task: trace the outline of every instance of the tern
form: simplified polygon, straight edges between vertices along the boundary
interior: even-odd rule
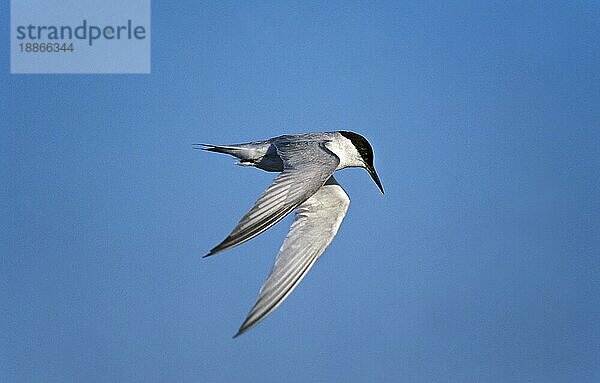
[[[266,171],[280,173],[258,199],[252,208],[244,215],[228,237],[210,251],[204,258],[239,245],[264,232],[295,209],[295,218],[277,256],[270,274],[260,290],[258,298],[234,338],[242,334],[263,320],[284,301],[304,277],[329,245],[337,232],[349,206],[349,197],[333,176],[334,171],[349,167],[360,167],[366,169],[381,192],[385,192],[373,164],[373,150],[368,141],[361,135],[347,131],[337,131],[280,136],[262,141],[230,145],[197,144],[196,148],[231,155],[239,159],[238,165],[256,167]]]

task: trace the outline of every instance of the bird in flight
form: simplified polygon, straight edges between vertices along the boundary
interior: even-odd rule
[[[264,232],[295,209],[295,218],[276,258],[272,271],[260,290],[258,298],[234,338],[242,334],[260,322],[284,301],[308,272],[329,245],[336,234],[349,206],[349,197],[333,176],[334,171],[349,167],[361,167],[366,169],[380,190],[384,191],[373,164],[373,150],[368,141],[359,134],[346,131],[338,131],[281,136],[262,141],[230,145],[197,144],[196,148],[231,155],[239,159],[238,164],[244,166],[253,166],[266,171],[280,173],[248,212],[244,215],[228,237],[212,249],[205,257],[211,256],[221,251],[235,247]]]

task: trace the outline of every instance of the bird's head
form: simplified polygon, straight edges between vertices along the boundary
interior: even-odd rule
[[[339,133],[346,138],[350,140],[356,150],[362,167],[367,170],[378,187],[383,195],[384,190],[380,180],[375,170],[373,162],[374,157],[372,148],[368,141],[362,136],[356,133],[347,131],[340,131]]]

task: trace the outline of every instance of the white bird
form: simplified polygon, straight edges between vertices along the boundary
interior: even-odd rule
[[[272,271],[260,290],[258,298],[235,336],[239,336],[261,321],[283,302],[308,272],[329,245],[336,234],[349,206],[349,197],[333,176],[334,171],[349,167],[361,167],[367,170],[383,194],[383,188],[373,165],[373,150],[365,138],[353,132],[339,131],[280,136],[268,140],[224,146],[220,145],[198,144],[203,150],[228,154],[237,157],[239,165],[255,167],[267,171],[280,173],[233,230],[227,238],[209,252],[206,257],[241,244],[265,231],[295,209],[295,218],[277,256]]]

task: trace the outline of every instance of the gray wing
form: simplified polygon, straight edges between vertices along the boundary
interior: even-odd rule
[[[318,191],[297,208],[294,222],[281,247],[272,270],[260,291],[257,301],[235,336],[240,335],[261,321],[283,302],[299,283],[329,245],[336,234],[349,206],[349,197],[332,176]]]
[[[304,141],[300,142],[279,142],[273,144],[282,160],[284,165],[284,170],[276,177],[274,181],[259,198],[249,212],[244,216],[226,239],[210,251],[205,257],[212,255],[220,251],[234,247],[260,234],[284,218],[287,214],[314,194],[331,176],[339,163],[339,158],[324,146],[325,141]]]

